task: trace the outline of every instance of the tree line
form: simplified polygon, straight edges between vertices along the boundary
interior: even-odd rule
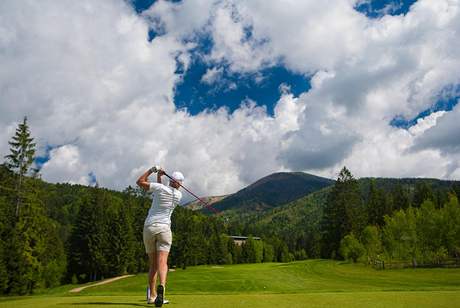
[[[400,185],[396,186],[389,192],[376,186],[375,180],[371,180],[367,195],[363,196],[357,181],[353,177],[348,169],[344,168],[341,172],[337,181],[328,197],[328,201],[322,221],[323,241],[323,255],[335,258],[345,258],[355,262],[360,260],[368,264],[373,264],[377,261],[390,263],[395,262],[408,262],[414,267],[421,265],[429,266],[438,265],[450,259],[456,259],[460,265],[460,208],[457,196],[459,189],[458,183],[447,189],[438,188],[435,192],[427,181],[418,182],[411,193]]]

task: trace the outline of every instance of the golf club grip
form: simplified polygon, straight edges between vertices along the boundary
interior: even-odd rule
[[[211,206],[212,205],[206,202],[189,190],[186,187],[179,183],[180,186],[189,193],[193,196],[203,204],[205,205],[205,208],[209,208],[216,213],[218,213],[218,211]],[[175,181],[172,177],[165,172],[163,170],[164,175],[165,175],[170,179],[174,181]]]

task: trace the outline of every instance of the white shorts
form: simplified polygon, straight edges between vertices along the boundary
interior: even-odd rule
[[[169,252],[171,247],[172,241],[172,233],[169,225],[165,224],[159,224],[155,223],[151,225],[144,226],[143,235],[143,239],[146,253],[151,253],[157,251],[165,251]]]

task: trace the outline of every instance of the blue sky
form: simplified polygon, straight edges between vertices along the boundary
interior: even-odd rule
[[[434,112],[443,111],[451,111],[457,104],[460,98],[460,86],[458,85],[454,86],[452,85],[447,87],[437,95],[434,99],[433,105],[429,108],[422,111],[414,117],[410,119],[406,119],[405,117],[399,115],[392,119],[390,123],[393,126],[407,129],[416,124],[418,119],[424,118]]]
[[[282,66],[269,67],[254,74],[230,73],[228,69],[223,67],[222,78],[217,82],[210,85],[200,81],[202,77],[210,66],[196,58],[191,67],[184,75],[183,82],[179,83],[175,92],[175,103],[178,108],[182,108],[186,107],[189,112],[194,115],[206,109],[213,110],[223,106],[233,111],[239,107],[242,101],[249,99],[267,108],[268,114],[273,115],[273,109],[280,96],[280,86],[285,85],[289,87],[292,94],[296,96],[306,91],[310,88],[309,78],[300,74],[293,73]],[[257,82],[257,78],[262,79]]]
[[[229,71],[228,66],[223,63],[207,63],[202,60],[212,47],[213,41],[204,35],[198,38],[198,46],[192,54],[192,63],[188,70],[183,73],[182,81],[176,85],[174,101],[178,108],[186,108],[191,115],[195,115],[206,109],[211,111],[224,106],[232,111],[238,108],[243,100],[249,99],[255,101],[258,105],[265,106],[269,115],[273,115],[273,109],[280,96],[280,86],[283,84],[288,86],[292,94],[296,96],[310,89],[310,77],[290,71],[280,63],[254,73],[234,73]],[[415,0],[366,0],[359,3],[355,8],[370,18],[378,18],[385,14],[396,15],[407,13]],[[217,68],[222,71],[221,77],[218,81],[211,84],[203,83],[202,78],[207,69]],[[149,8],[156,0],[132,0],[132,5],[139,14]],[[406,120],[398,116],[390,122],[393,126],[407,127],[412,123],[416,123],[417,118]],[[149,33],[149,40],[153,39],[157,34],[151,29]],[[438,107],[428,110],[443,108],[443,104],[434,104]],[[422,111],[419,116],[424,116],[429,111]]]
[[[395,15],[406,14],[409,10],[411,5],[417,1],[415,0],[364,0],[359,2],[355,9],[363,13],[370,18],[378,18],[383,16],[386,14]]]

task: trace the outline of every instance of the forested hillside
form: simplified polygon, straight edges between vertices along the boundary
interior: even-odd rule
[[[340,258],[344,256],[340,252],[340,240],[353,230],[356,236],[362,232],[367,225],[375,225],[381,230],[385,223],[385,215],[389,218],[399,210],[405,210],[409,208],[420,208],[424,201],[430,200],[436,209],[440,209],[460,193],[460,182],[435,179],[396,178],[368,178],[354,179],[346,168],[342,172],[338,182],[334,185],[312,193],[296,200],[263,213],[247,213],[242,209],[232,212],[230,227],[230,232],[237,234],[253,234],[267,239],[280,240],[288,246],[291,259],[306,258]]]
[[[334,181],[329,179],[301,172],[282,172],[272,174],[260,179],[254,183],[233,194],[228,196],[222,200],[213,204],[214,208],[220,211],[229,211],[259,212],[259,213],[290,202],[297,199],[328,186],[332,185]]]

